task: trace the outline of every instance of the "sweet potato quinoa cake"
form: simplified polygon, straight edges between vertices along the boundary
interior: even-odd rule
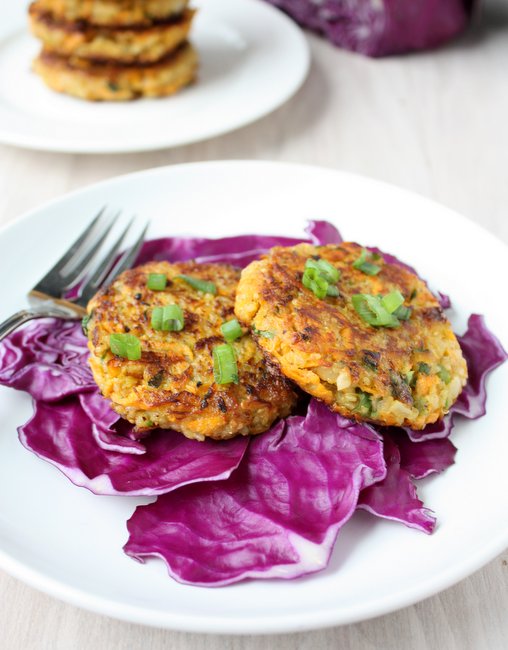
[[[106,27],[84,22],[67,22],[59,20],[41,9],[40,0],[31,4],[29,8],[30,27],[35,37],[42,41],[45,51],[65,57],[76,57],[98,62],[113,61],[120,63],[146,63],[155,62],[168,55],[187,39],[195,12],[189,9],[185,10],[180,17],[171,17],[141,29],[137,26],[126,26]]]
[[[206,437],[225,439],[240,434],[256,434],[266,431],[277,418],[288,416],[296,401],[296,396],[289,383],[278,371],[267,364],[261,351],[248,331],[242,329],[234,317],[234,299],[240,271],[227,265],[202,265],[191,262],[172,264],[165,262],[152,262],[122,273],[110,287],[99,292],[89,303],[88,310],[90,316],[86,327],[89,339],[90,363],[94,377],[103,395],[111,400],[113,409],[140,429],[170,428],[181,432],[190,438],[202,440]]]
[[[195,13],[188,5],[188,0],[36,0],[29,6],[29,21],[32,32],[42,43],[42,48],[33,65],[34,70],[52,90],[90,101],[125,101],[144,97],[153,98],[171,95],[194,81],[197,77],[198,55],[188,40]]]
[[[188,0],[36,0],[42,10],[51,14],[58,20],[67,22],[84,21],[97,25],[119,27],[117,26],[151,25],[154,21],[181,14],[187,5]]]
[[[457,340],[437,300],[422,280],[402,266],[388,263],[353,243],[318,247],[303,243],[291,248],[276,247],[264,258],[251,264],[243,271],[237,294],[235,311],[240,320],[252,326],[257,341],[269,359],[277,363],[283,373],[307,392],[322,400],[334,410],[347,417],[385,425],[404,426],[420,429],[442,417],[456,400],[467,380],[467,367]]]
[[[53,53],[43,51],[34,62],[34,69],[53,90],[72,95],[79,98],[96,101],[121,101],[145,97],[159,97],[171,95],[190,83],[195,79],[198,61],[196,51],[189,43],[185,43],[165,58],[152,64],[138,64],[122,65],[112,62],[99,64],[89,60],[63,57]]]

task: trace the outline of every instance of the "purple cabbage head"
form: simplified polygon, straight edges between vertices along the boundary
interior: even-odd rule
[[[412,51],[435,48],[460,34],[468,24],[475,4],[474,0],[268,0],[287,13],[303,26],[322,34],[334,44],[342,48],[355,51],[374,57],[378,57]]]

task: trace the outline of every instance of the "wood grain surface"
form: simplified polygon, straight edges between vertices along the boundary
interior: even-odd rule
[[[311,75],[298,95],[278,111],[251,126],[220,138],[168,151],[134,155],[84,156],[38,153],[0,146],[0,221],[1,225],[63,193],[116,175],[156,166],[192,161],[222,159],[265,159],[314,164],[361,173],[409,188],[452,207],[508,242],[508,80],[508,2],[486,4],[483,19],[472,32],[445,48],[435,52],[375,61],[337,50],[318,38],[310,37],[313,56]],[[268,637],[235,637],[186,634],[127,624],[77,609],[37,592],[0,571],[0,650],[162,650],[264,649],[295,650],[335,649],[348,650],[388,648],[392,650],[500,650],[508,648],[508,551],[480,571],[439,595],[395,613],[363,623],[320,631]],[[408,214],[408,229],[418,227]]]

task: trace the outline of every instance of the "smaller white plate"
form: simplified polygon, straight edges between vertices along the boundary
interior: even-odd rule
[[[194,0],[191,4],[199,9],[190,37],[200,55],[200,71],[197,83],[169,98],[121,103],[94,103],[75,99],[49,90],[31,70],[31,63],[41,45],[28,34],[26,5],[15,3],[2,7],[2,19],[0,23],[0,142],[28,148],[73,153],[116,153],[158,149],[186,144],[222,134],[243,126],[269,113],[289,99],[303,83],[309,69],[309,50],[303,33],[282,13],[260,0]]]

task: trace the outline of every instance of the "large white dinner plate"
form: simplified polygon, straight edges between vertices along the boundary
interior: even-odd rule
[[[71,484],[57,469],[32,455],[17,442],[16,427],[30,416],[30,398],[2,387],[0,394],[0,566],[39,589],[80,606],[129,621],[193,631],[245,633],[299,630],[360,620],[400,608],[446,588],[485,564],[508,545],[508,496],[506,400],[508,393],[508,367],[505,363],[488,381],[488,415],[477,421],[459,421],[452,438],[459,449],[455,465],[440,476],[420,482],[420,496],[438,515],[438,528],[432,536],[358,512],[340,534],[329,567],[319,574],[292,581],[254,581],[212,590],[180,585],[168,577],[164,564],[156,559],[142,566],[121,553],[127,535],[125,522],[141,499],[95,496]],[[461,332],[470,311],[485,313],[489,327],[508,345],[507,311],[504,282],[507,251],[505,245],[474,224],[446,208],[415,195],[378,182],[330,170],[260,162],[219,162],[162,168],[107,181],[68,196],[32,212],[0,232],[0,273],[3,280],[0,313],[2,319],[24,304],[23,295],[64,250],[99,207],[106,203],[151,218],[151,236],[182,234],[218,236],[250,232],[300,235],[309,218],[327,219],[337,224],[345,237],[390,251],[413,264],[432,285],[450,293],[455,306],[451,319]]]
[[[109,153],[148,150],[182,145],[219,135],[245,125],[269,113],[290,98],[305,80],[309,66],[309,52],[306,40],[299,28],[281,12],[261,0],[192,0],[192,5],[200,8],[190,37],[199,52],[201,65],[198,82],[170,98],[114,103],[96,103],[79,100],[50,91],[31,70],[31,62],[41,45],[28,34],[25,2],[3,2],[0,23],[0,142],[29,148],[65,152],[88,153]]]

